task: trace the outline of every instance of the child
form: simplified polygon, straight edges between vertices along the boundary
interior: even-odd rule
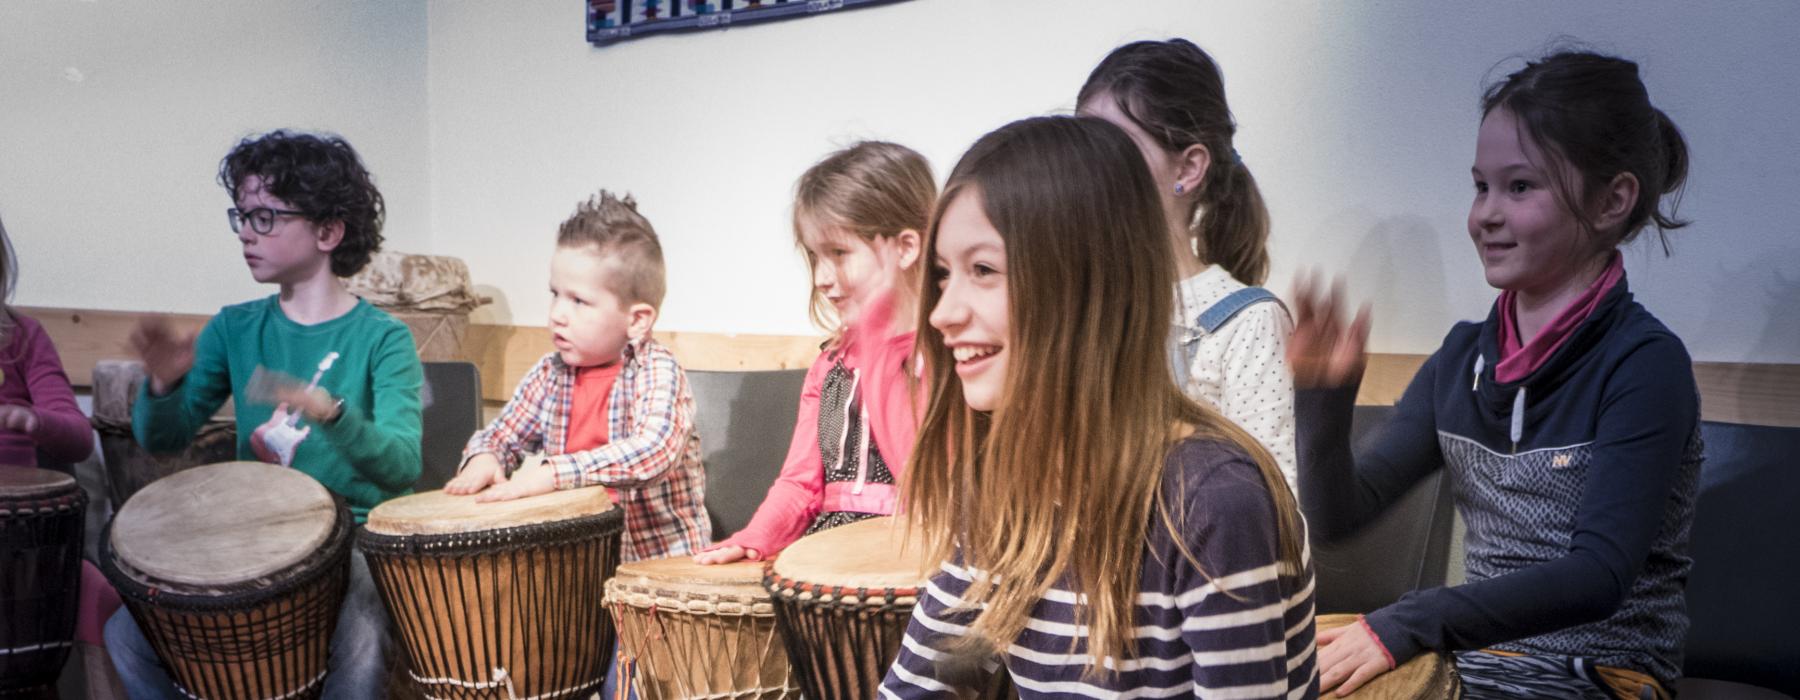
[[[1660,210],[1660,198],[1683,187],[1688,159],[1685,141],[1668,117],[1651,105],[1634,62],[1572,51],[1529,64],[1486,93],[1472,172],[1476,191],[1467,224],[1489,284],[1502,291],[1485,322],[1457,324],[1415,377],[1375,440],[1351,456],[1347,429],[1362,370],[1367,315],[1344,325],[1337,293],[1317,294],[1304,281],[1295,297],[1299,321],[1290,349],[1299,386],[1302,497],[1308,518],[1324,539],[1353,531],[1442,464],[1456,486],[1457,507],[1467,524],[1467,585],[1412,592],[1353,626],[1320,634],[1321,686],[1349,690],[1427,650],[1455,651],[1466,697],[1666,697],[1678,675],[1687,623],[1682,589],[1691,563],[1686,553],[1701,458],[1698,398],[1689,358],[1680,339],[1631,298],[1618,248],[1652,224],[1662,233],[1685,224]]]
[[[797,184],[794,224],[797,245],[803,249],[813,278],[812,311],[816,323],[837,329],[805,377],[795,431],[781,473],[747,527],[695,559],[703,565],[770,558],[803,535],[895,511],[897,484],[911,451],[917,423],[910,361],[914,358],[912,321],[916,304],[915,276],[921,237],[936,198],[936,185],[926,159],[910,149],[886,142],[862,142],[833,153],[804,173]]]
[[[578,487],[606,486],[627,517],[621,555],[624,562],[693,553],[710,540],[710,523],[703,509],[705,479],[694,422],[694,403],[685,374],[672,353],[651,336],[665,288],[664,265],[659,239],[630,197],[621,200],[603,191],[583,204],[560,228],[550,271],[550,326],[555,347],[526,375],[498,418],[468,441],[461,473],[444,488],[448,494],[479,494],[478,501],[501,501]]]
[[[164,322],[149,320],[139,326],[132,339],[149,375],[133,407],[133,433],[148,450],[180,450],[228,397],[235,400],[239,459],[277,461],[309,474],[347,501],[359,524],[379,502],[407,493],[420,474],[420,364],[408,327],[346,291],[340,279],[358,272],[382,242],[383,200],[355,150],[340,137],[279,130],[240,142],[222,161],[218,178],[236,206],[226,211],[254,280],[279,286],[276,295],[223,308],[196,337],[177,338]],[[333,637],[323,697],[379,697],[386,677],[387,618],[360,552],[354,552],[349,589]],[[175,690],[132,617],[122,610],[106,625],[107,644],[125,686],[152,696],[173,696]],[[316,378],[308,386],[293,377]]]
[[[9,303],[17,278],[16,258],[4,225],[0,222],[0,467],[68,466],[86,459],[93,450],[93,433],[88,421],[76,403],[74,393],[53,343],[38,322],[11,309]],[[40,453],[52,464],[39,465]]]
[[[1169,228],[1170,251],[1179,279],[1172,354],[1177,382],[1191,398],[1204,402],[1251,434],[1270,451],[1292,488],[1295,480],[1293,386],[1284,346],[1293,324],[1274,295],[1259,287],[1268,273],[1269,216],[1254,178],[1232,144],[1236,126],[1226,100],[1221,72],[1211,57],[1188,40],[1174,40],[1134,42],[1115,49],[1093,70],[1077,96],[1079,112],[1115,123],[1133,137],[1149,166]]]
[[[1217,412],[1185,397],[1173,381],[1164,351],[1174,271],[1167,254],[1166,227],[1145,163],[1126,133],[1099,118],[1048,117],[1015,122],[978,140],[952,173],[926,241],[935,278],[922,291],[929,327],[921,330],[931,395],[907,487],[908,517],[945,563],[920,597],[904,645],[882,688],[884,698],[950,697],[958,688],[979,687],[999,651],[1021,697],[1196,697],[1281,698],[1314,696],[1312,573],[1293,496],[1265,448]]]

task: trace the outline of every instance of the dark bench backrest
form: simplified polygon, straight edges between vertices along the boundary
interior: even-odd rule
[[[1396,601],[1402,594],[1415,589],[1442,586],[1446,583],[1454,508],[1448,480],[1440,469],[1416,485],[1409,493],[1356,534],[1330,545],[1314,541],[1312,551],[1316,577],[1316,603],[1318,613],[1366,613]],[[1352,440],[1358,444],[1376,431],[1393,412],[1390,406],[1357,406],[1353,417]]]
[[[469,439],[481,426],[481,401],[479,372],[477,366],[468,362],[427,362],[423,364],[424,376],[421,447],[422,465],[421,475],[413,488],[419,492],[441,489],[446,482],[454,477],[460,464],[463,449]]]
[[[712,518],[714,539],[722,539],[746,526],[780,471],[792,437],[805,370],[739,371],[695,371],[686,372],[696,401],[696,428],[700,435],[707,478],[706,507]]]

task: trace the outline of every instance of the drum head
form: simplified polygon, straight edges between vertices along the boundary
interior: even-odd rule
[[[1363,700],[1434,700],[1456,697],[1460,683],[1453,666],[1443,653],[1427,651],[1392,670],[1376,677],[1347,697]],[[1357,623],[1357,616],[1347,614],[1325,614],[1316,616],[1317,630],[1321,631]]]
[[[698,597],[726,595],[765,599],[769,596],[761,586],[762,562],[743,561],[726,564],[704,565],[695,563],[690,555],[621,563],[612,584],[625,589],[643,592],[662,592],[677,596]]]
[[[565,520],[604,513],[613,507],[603,488],[579,488],[515,500],[489,503],[476,503],[473,495],[457,496],[435,491],[405,496],[385,502],[370,512],[365,525],[369,532],[384,535],[435,535],[485,531]]]
[[[77,486],[75,481],[71,476],[57,471],[32,467],[24,467],[0,465],[0,499],[13,498],[38,498],[55,495],[74,490]]]
[[[111,530],[112,548],[121,562],[158,581],[201,587],[221,587],[252,581],[297,565],[322,547],[336,524],[337,508],[330,493],[316,479],[296,470],[259,462],[227,462],[188,469],[158,480],[135,494],[116,514]]]
[[[771,567],[776,575],[790,580],[852,588],[888,589],[915,588],[923,585],[928,574],[922,542],[909,540],[900,522],[895,517],[877,517],[823,531],[800,539],[779,554]]]

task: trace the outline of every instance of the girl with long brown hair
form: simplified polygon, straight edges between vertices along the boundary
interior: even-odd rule
[[[931,398],[908,473],[906,517],[943,565],[920,598],[902,650],[884,685],[884,697],[932,697],[979,685],[1003,661],[1024,698],[1066,693],[1105,696],[1135,689],[1188,694],[1229,687],[1241,697],[1314,696],[1312,575],[1295,501],[1266,449],[1216,412],[1183,396],[1164,356],[1174,272],[1166,254],[1165,224],[1142,157],[1124,132],[1101,119],[1048,117],[1016,122],[985,136],[958,162],[925,240],[934,274],[921,293],[920,341]]]
[[[1270,218],[1256,180],[1234,146],[1237,125],[1227,102],[1222,71],[1210,55],[1188,40],[1137,41],[1114,49],[1093,70],[1078,93],[1078,111],[1110,121],[1130,135],[1144,157],[1164,213],[1168,246],[1164,254],[1174,264],[1176,297],[1170,353],[1178,384],[1190,397],[1207,404],[1254,436],[1269,450],[1291,485],[1295,479],[1294,391],[1284,346],[1293,324],[1274,294],[1260,287],[1268,275]]]

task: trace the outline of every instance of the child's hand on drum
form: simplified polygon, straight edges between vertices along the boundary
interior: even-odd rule
[[[540,457],[535,455],[527,458],[524,464],[509,478],[503,478],[492,486],[475,497],[476,502],[493,502],[511,500],[550,493],[555,490],[555,475],[551,468]]]
[[[481,453],[471,458],[456,477],[447,483],[443,489],[445,493],[453,495],[466,495],[479,493],[491,486],[505,482],[504,467],[495,455],[488,453]]]
[[[1394,664],[1387,652],[1365,623],[1359,619],[1356,623],[1317,631],[1320,693],[1326,693],[1337,687],[1337,696],[1342,697],[1350,694],[1371,680],[1391,670]]]
[[[192,366],[194,361],[194,343],[197,334],[178,335],[162,317],[150,316],[142,319],[130,337],[130,342],[144,364],[151,381],[151,394],[156,395],[165,395],[181,380]]]
[[[35,432],[39,423],[36,412],[29,406],[9,404],[0,406],[0,430],[11,431],[28,434]]]
[[[694,556],[694,561],[699,564],[706,565],[727,564],[747,559],[754,560],[760,560],[757,552],[737,545],[726,545],[700,553]]]
[[[1370,328],[1370,305],[1365,303],[1347,325],[1342,280],[1335,281],[1328,290],[1320,288],[1311,272],[1305,272],[1298,279],[1291,297],[1296,325],[1287,345],[1287,354],[1297,389],[1342,387],[1358,379],[1363,371],[1365,360],[1364,352]]]

